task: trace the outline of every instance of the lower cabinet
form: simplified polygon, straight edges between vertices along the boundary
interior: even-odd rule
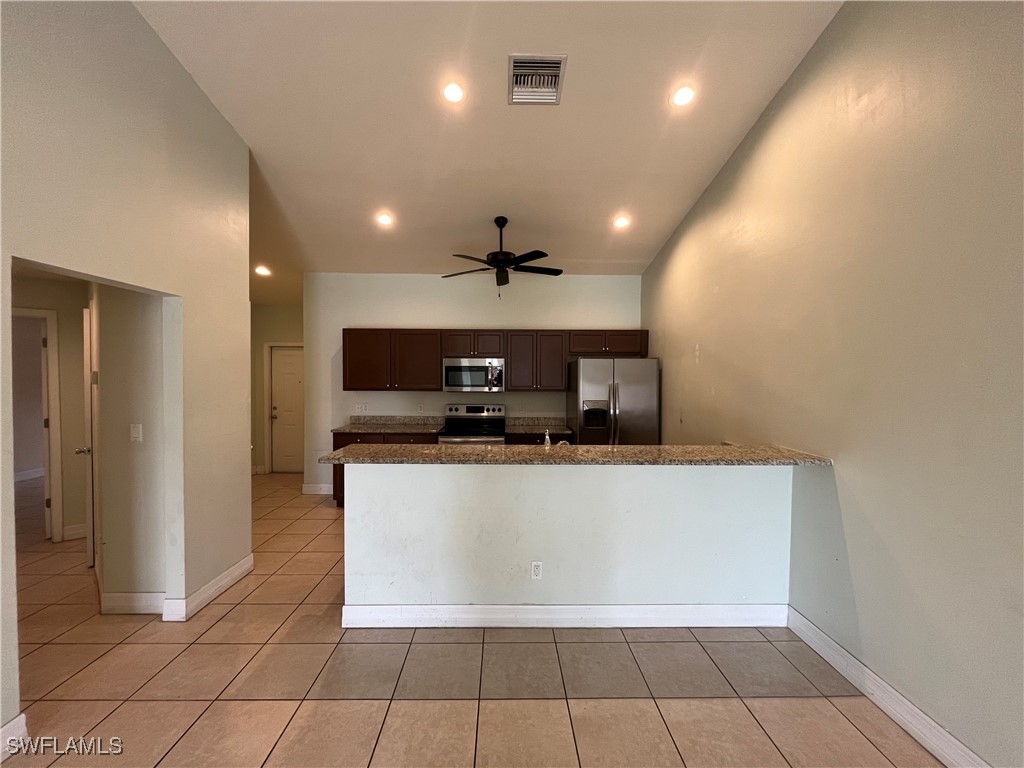
[[[333,449],[336,450],[354,444],[436,444],[437,440],[436,433],[390,433],[386,434],[341,432],[333,432]],[[339,507],[343,506],[344,500],[344,464],[333,464],[333,498]]]
[[[544,433],[530,433],[526,434],[520,433],[515,434],[506,434],[506,445],[544,445]],[[553,446],[562,440],[572,443],[573,441],[571,434],[559,433],[550,435]]]

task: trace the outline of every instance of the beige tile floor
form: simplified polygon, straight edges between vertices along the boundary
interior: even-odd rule
[[[34,766],[563,766],[936,766],[936,760],[792,633],[785,628],[533,629],[342,629],[342,511],[322,496],[301,496],[298,476],[255,476],[252,486],[254,570],[186,623],[164,623],[156,616],[102,616],[81,540],[54,545],[43,537],[40,482],[17,485],[17,538],[22,698],[31,734],[56,736],[63,745],[72,737],[122,738],[125,752],[121,756],[15,755],[3,767]]]

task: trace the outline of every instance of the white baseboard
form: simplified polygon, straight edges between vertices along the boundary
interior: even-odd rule
[[[789,607],[788,625],[802,640],[828,662],[946,766],[953,768],[982,767],[988,764],[938,723],[931,718],[794,608]]]
[[[23,739],[28,737],[27,721],[24,713],[21,713],[10,721],[2,726],[0,730],[0,740],[2,740],[2,744],[0,744],[0,761],[4,760],[13,755],[7,748],[10,739]]]
[[[716,626],[786,626],[789,606],[784,605],[344,605],[342,612],[342,627],[642,627],[679,626],[711,627]]]
[[[304,484],[302,486],[302,494],[333,494],[333,484]]]
[[[158,614],[162,612],[165,596],[164,592],[154,592],[150,593],[100,593],[101,614]]]
[[[24,470],[15,474],[15,482],[43,477],[45,476],[45,469],[41,467]]]
[[[244,576],[253,570],[253,555],[250,553],[211,581],[184,599],[167,599],[163,600],[162,621],[186,621]]]
[[[87,533],[87,524],[78,524],[63,527],[63,536],[64,540],[85,538]]]

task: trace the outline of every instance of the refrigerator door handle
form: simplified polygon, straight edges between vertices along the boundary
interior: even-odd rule
[[[608,445],[614,445],[616,423],[615,425],[614,383],[609,383],[608,388],[608,415],[609,419],[608,428]]]
[[[613,384],[614,392],[614,419],[613,423],[614,437],[614,444],[618,446],[620,438],[620,392],[618,382]]]

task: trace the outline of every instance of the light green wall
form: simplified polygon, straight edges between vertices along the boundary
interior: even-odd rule
[[[167,598],[184,599],[251,554],[249,357],[248,148],[131,3],[67,3],[3,3],[2,11],[2,254],[0,310],[10,308],[10,254],[108,284],[133,286],[179,299],[164,298],[163,391],[173,390],[163,417],[176,441],[174,455],[167,457],[163,550]],[[10,646],[17,620],[13,591],[5,569],[2,596],[1,719],[6,722],[18,714],[17,649]],[[0,420],[4,441],[0,473],[5,489],[14,471],[6,445],[11,413],[6,395]],[[3,564],[14,560],[13,511],[3,498]],[[4,322],[0,380],[10,380],[9,326]],[[168,351],[168,315],[175,315],[174,350]],[[168,369],[173,368],[173,387],[168,388]]]
[[[303,342],[303,308],[301,304],[293,305],[272,305],[252,304],[251,309],[251,377],[252,405],[252,467],[265,466],[265,453],[267,425],[264,399],[265,395],[264,378],[264,345],[269,342]]]
[[[110,593],[152,593],[165,591],[164,554],[165,519],[164,488],[165,433],[164,424],[162,297],[105,286],[99,286],[97,301],[99,324],[99,424],[97,449],[100,471],[100,535],[98,546],[102,560],[102,591]],[[142,441],[130,441],[130,424],[142,425]]]
[[[651,351],[663,359],[665,442],[771,442],[830,456],[835,460],[834,487],[813,492],[836,503],[797,506],[794,516],[791,605],[992,765],[1024,765],[1022,750],[1022,446],[1024,370],[1022,291],[1022,16],[1020,3],[847,3],[643,276],[643,317],[651,332]],[[714,119],[696,109],[689,119]],[[797,485],[795,499],[814,490]]]
[[[88,288],[85,282],[17,277],[12,281],[12,303],[15,308],[49,309],[57,311],[60,378],[62,485],[64,526],[84,525],[85,521],[85,462],[73,452],[75,448],[87,444],[84,432],[83,345],[83,309],[88,306]]]

